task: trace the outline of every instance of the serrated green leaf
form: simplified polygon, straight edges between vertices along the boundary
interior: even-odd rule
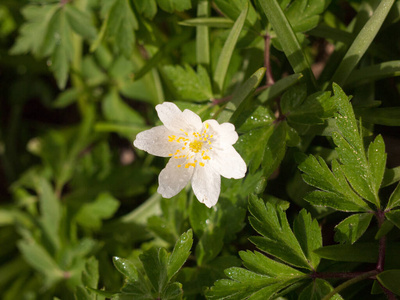
[[[130,260],[115,256],[114,255],[113,260],[114,265],[119,272],[125,276],[128,280],[133,282],[139,280],[139,274],[135,266]]]
[[[302,209],[297,217],[295,218],[293,226],[293,231],[304,253],[308,260],[310,265],[316,270],[319,264],[320,260],[319,256],[314,253],[313,251],[318,248],[322,247],[322,239],[321,230],[317,221],[317,220],[311,218],[311,214],[307,213],[305,209]]]
[[[110,121],[125,123],[135,125],[143,125],[143,119],[138,112],[134,110],[121,99],[116,89],[112,89],[104,98],[102,103],[102,107],[103,113],[106,119]]]
[[[55,250],[59,248],[60,244],[59,235],[59,231],[61,219],[61,206],[59,200],[56,196],[51,186],[47,180],[40,177],[37,188],[39,196],[41,215],[41,220],[40,220],[45,232],[47,233],[52,243]]]
[[[240,251],[239,254],[242,260],[245,267],[254,272],[276,278],[277,277],[282,277],[299,276],[303,275],[303,273],[291,267],[271,259],[258,251],[252,252],[248,250],[246,251]]]
[[[389,186],[395,183],[400,181],[400,166],[390,169],[386,169],[385,172],[383,180],[381,186],[384,187]]]
[[[387,209],[390,209],[400,205],[400,181],[397,186],[393,192],[390,197],[387,205]]]
[[[167,272],[168,280],[170,280],[179,270],[185,262],[190,254],[190,250],[192,246],[193,242],[192,233],[191,229],[186,232],[182,234],[180,238],[177,241],[173,250],[173,251],[168,260]]]
[[[174,283],[167,285],[167,286],[163,292],[161,298],[161,299],[170,300],[178,300],[182,299],[183,295],[183,293],[182,284],[178,282],[174,282]]]
[[[322,1],[318,0],[296,0],[291,3],[285,11],[285,14],[294,30],[297,32],[304,32],[309,30],[315,27],[319,23],[320,17],[319,15],[322,14],[331,1],[329,0]]]
[[[60,10],[55,13],[51,21],[51,27],[47,33],[44,42],[42,50],[46,56],[51,54],[50,63],[50,69],[54,74],[59,88],[63,90],[66,85],[68,79],[70,64],[74,53],[71,36],[71,29],[69,24],[67,21],[64,11]]]
[[[330,92],[318,92],[308,96],[298,107],[292,109],[288,114],[288,121],[300,124],[310,125],[319,124],[323,124],[325,119],[332,117],[335,110],[336,110],[334,98],[330,97]]]
[[[354,192],[349,185],[341,171],[340,167],[336,160],[332,160],[332,173],[322,158],[316,159],[314,156],[310,155],[304,162],[299,165],[299,169],[303,172],[302,177],[306,183],[319,189],[322,191],[313,191],[304,198],[306,200],[318,206],[327,206],[338,210],[349,211],[359,211],[364,212],[370,209],[368,205],[357,195]]]
[[[138,11],[144,15],[146,17],[150,19],[153,19],[157,12],[157,5],[155,0],[137,0],[133,2]]]
[[[19,54],[25,54],[30,51],[36,56],[43,57],[43,55],[41,51],[45,37],[49,29],[49,24],[54,15],[59,9],[59,4],[51,4],[49,5],[44,5],[40,6],[34,5],[27,5],[22,9],[22,13],[25,18],[28,21],[20,27],[19,35],[15,43],[9,52],[14,55]]]
[[[207,72],[205,68],[200,65],[197,68],[197,73],[188,65],[184,65],[184,67],[178,66],[167,65],[162,68],[163,73],[166,80],[171,90],[175,96],[178,100],[201,101],[207,101],[213,98],[212,92],[211,82]]]
[[[338,224],[335,228],[336,233],[335,234],[335,241],[339,242],[343,244],[352,244],[358,240],[364,233],[367,229],[374,214],[370,213],[364,213],[362,214],[355,214],[347,218]]]
[[[157,249],[153,247],[143,253],[139,257],[143,265],[145,271],[154,289],[157,293],[161,294],[166,285],[168,281],[167,270],[168,259],[168,255],[167,251],[163,248]]]
[[[103,7],[102,8],[103,12],[106,11],[106,18],[102,25],[101,32],[92,46],[91,50],[94,51],[100,43],[103,38],[107,38],[112,41],[114,41],[116,46],[123,55],[127,58],[131,56],[135,40],[135,30],[138,29],[138,23],[134,13],[132,10],[128,0],[103,0],[102,3]]]
[[[298,300],[319,300],[321,299],[326,295],[333,290],[333,288],[330,284],[330,283],[322,279],[318,278],[317,278],[311,282],[308,286],[303,289],[299,296]],[[343,300],[343,299],[339,294],[335,294],[334,296],[329,299],[333,300]]]
[[[109,194],[107,193],[102,193],[97,197],[95,201],[88,203],[83,204],[77,214],[76,219],[79,224],[84,227],[92,229],[100,229],[102,222],[102,220],[107,219],[112,217],[117,210],[120,204],[119,201]]]
[[[55,261],[46,250],[32,239],[33,240],[23,240],[18,242],[18,247],[27,263],[31,265],[34,269],[41,273],[45,276],[45,287],[51,287],[56,283],[64,278],[64,271],[60,269],[60,268]]]
[[[97,32],[96,28],[93,25],[89,13],[77,9],[74,5],[70,4],[65,4],[64,8],[67,20],[72,29],[78,34],[85,38],[92,40],[96,38]]]
[[[378,194],[371,169],[366,157],[363,142],[361,127],[359,130],[352,107],[347,97],[338,85],[333,84],[334,96],[335,102],[338,108],[338,113],[335,115],[336,125],[339,131],[332,134],[334,142],[337,146],[336,150],[340,160],[343,165],[340,167],[354,190],[366,200],[374,204],[379,208],[380,204]]]
[[[283,114],[286,115],[301,105],[306,98],[307,96],[307,88],[305,84],[300,84],[289,88],[282,96],[281,99],[281,109]]]
[[[244,8],[239,16],[235,22],[225,43],[220,53],[217,64],[215,70],[213,78],[217,90],[217,94],[222,93],[225,79],[229,64],[237,41],[241,32],[247,15],[248,9],[247,0]]]
[[[284,211],[279,207],[275,207],[269,203],[264,204],[262,199],[258,199],[256,196],[252,195],[249,200],[249,210],[252,215],[249,219],[250,223],[255,230],[264,237],[251,237],[250,241],[254,243],[259,249],[268,253],[291,265],[308,269],[312,269],[298,241],[292,231],[289,225]]]
[[[387,270],[382,272],[376,276],[377,280],[386,288],[396,294],[400,296],[400,270]]]
[[[385,214],[386,218],[392,222],[395,225],[399,228],[400,228],[400,210],[393,210],[391,211],[390,211]]]
[[[379,191],[383,178],[385,170],[386,162],[385,144],[381,135],[378,135],[375,139],[370,145],[368,149],[368,161],[369,165],[375,184],[375,191]]]

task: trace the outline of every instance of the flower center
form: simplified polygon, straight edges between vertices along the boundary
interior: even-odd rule
[[[202,142],[198,140],[195,140],[189,143],[189,147],[192,152],[197,153],[202,149]]]
[[[184,167],[187,168],[191,167],[196,167],[197,164],[202,167],[204,167],[206,162],[211,159],[208,153],[212,149],[211,145],[213,140],[213,135],[208,135],[207,130],[210,124],[206,123],[204,125],[205,129],[203,131],[195,132],[190,134],[182,129],[180,130],[183,132],[183,136],[178,137],[175,135],[168,136],[168,142],[175,142],[181,145],[174,153],[168,155],[176,159],[185,159]],[[178,165],[178,168],[182,166],[183,165]],[[193,139],[191,138],[193,135]]]

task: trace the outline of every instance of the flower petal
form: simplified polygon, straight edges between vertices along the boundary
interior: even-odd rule
[[[185,187],[192,177],[194,169],[193,167],[185,168],[184,165],[185,159],[177,159],[171,158],[165,168],[160,172],[159,177],[159,186],[157,192],[161,194],[165,198],[171,198],[177,194]],[[179,164],[182,167],[178,167]]]
[[[202,127],[202,123],[201,119],[198,115],[191,111],[186,109],[182,112],[174,103],[170,102],[165,102],[160,104],[155,107],[157,111],[159,117],[163,124],[169,129],[176,132],[183,130],[185,131],[198,130]]]
[[[246,164],[240,154],[235,150],[233,146],[230,146],[214,152],[213,151],[210,163],[212,164],[212,168],[218,173],[222,176],[226,178],[230,178],[239,179],[244,177],[246,172],[247,168]]]
[[[220,191],[221,181],[220,174],[216,173],[208,164],[203,167],[198,166],[195,170],[192,180],[192,187],[195,195],[200,202],[205,204],[209,208],[213,206],[217,203],[219,197]]]
[[[212,131],[214,132],[215,140],[217,140],[219,144],[226,144],[231,145],[235,143],[238,139],[238,135],[233,124],[229,123],[226,123],[220,124],[215,120],[208,120],[203,123],[208,123],[210,126]]]
[[[136,137],[135,141],[133,142],[134,146],[151,154],[156,156],[167,157],[174,153],[176,151],[177,147],[176,143],[172,143],[168,142],[168,136],[174,134],[164,126],[158,126],[139,133]]]
[[[194,131],[199,130],[202,128],[203,124],[201,118],[195,113],[190,110],[186,109],[185,109],[182,114],[183,117],[186,122],[191,128]]]

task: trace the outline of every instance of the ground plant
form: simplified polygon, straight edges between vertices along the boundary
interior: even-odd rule
[[[0,5],[0,298],[5,300],[56,299],[96,300],[251,299],[309,300],[348,299],[397,299],[400,295],[400,89],[400,0],[1,0]]]

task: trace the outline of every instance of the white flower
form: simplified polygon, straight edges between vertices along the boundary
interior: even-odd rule
[[[219,124],[216,120],[208,120],[203,123],[198,115],[187,109],[182,112],[174,103],[165,102],[156,106],[157,114],[164,125],[155,127],[138,134],[134,142],[134,146],[153,155],[171,158],[165,168],[160,172],[158,192],[165,198],[173,197],[181,191],[190,180],[196,198],[208,207],[212,207],[217,203],[220,192],[221,176],[234,179],[244,178],[246,171],[246,165],[243,159],[232,146],[238,138],[234,125],[230,123]]]

